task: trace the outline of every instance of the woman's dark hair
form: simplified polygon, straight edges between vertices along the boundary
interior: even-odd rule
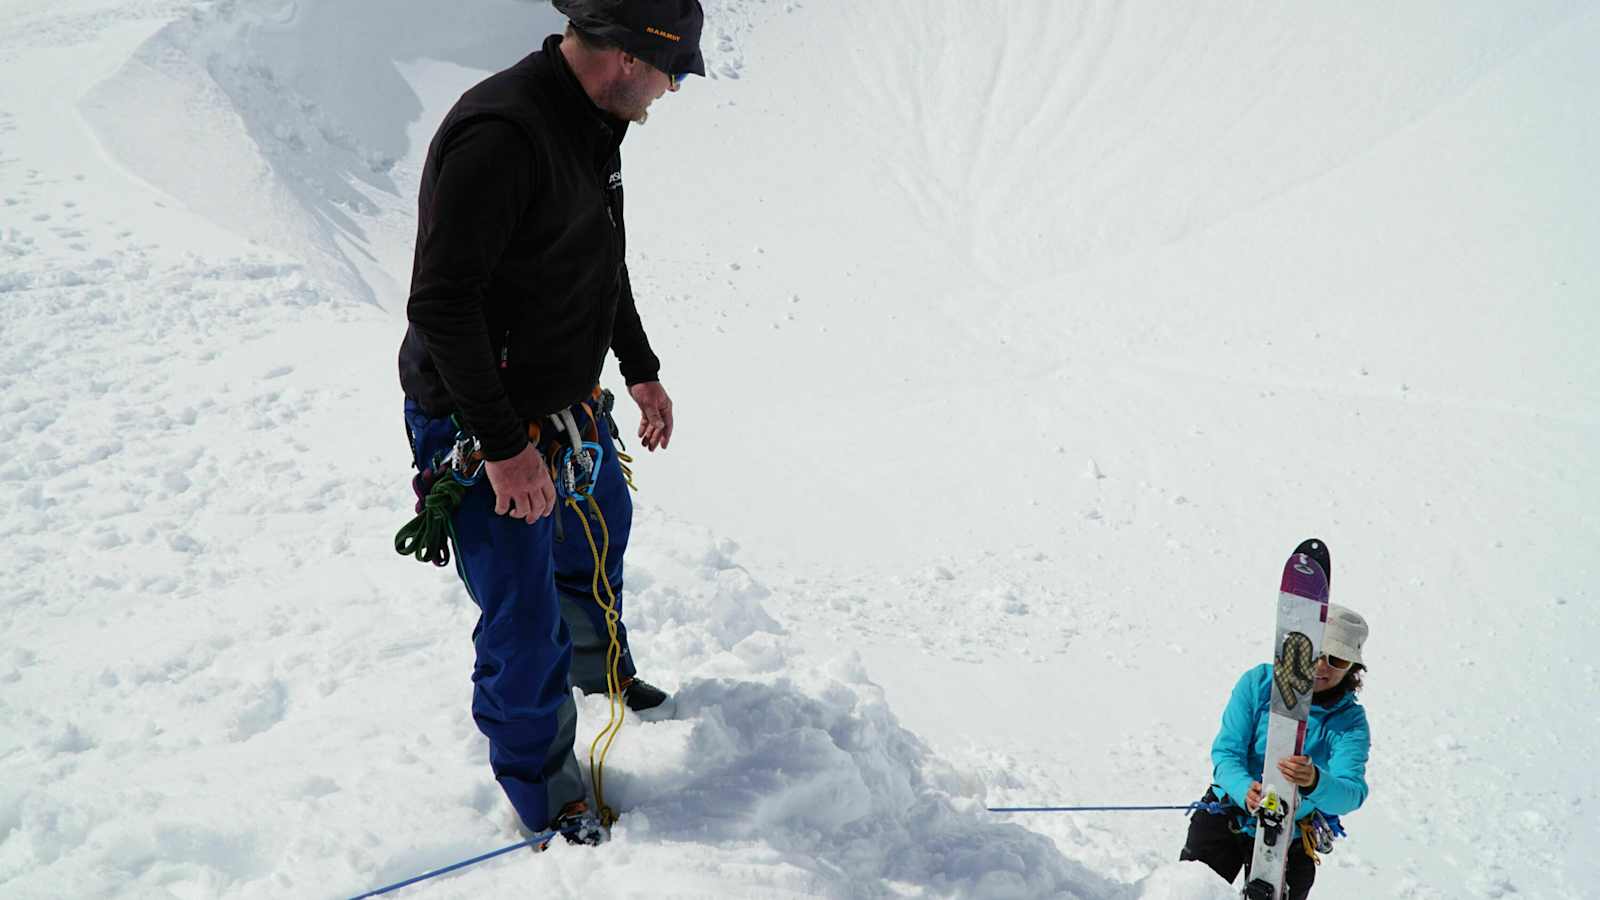
[[[1357,663],[1352,665],[1350,669],[1338,684],[1324,691],[1318,692],[1313,695],[1313,701],[1315,705],[1327,707],[1337,702],[1349,693],[1361,691],[1363,685],[1364,675],[1366,668],[1363,664]]]

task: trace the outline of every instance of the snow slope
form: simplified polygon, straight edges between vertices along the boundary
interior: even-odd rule
[[[1582,748],[1595,746],[1594,454],[1600,447],[1600,185],[1588,170],[1599,153],[1600,14],[1583,3],[1192,7],[1152,3],[768,2],[708,1],[708,77],[667,98],[625,146],[635,287],[681,418],[672,449],[644,460],[628,615],[644,674],[680,692],[679,720],[625,728],[607,780],[624,817],[609,847],[504,857],[411,891],[417,895],[930,896],[1226,897],[1228,889],[1200,867],[1173,863],[1185,823],[1177,813],[992,816],[985,805],[1189,801],[1205,788],[1216,717],[1236,675],[1265,656],[1272,583],[1284,553],[1310,533],[1334,547],[1336,596],[1371,619],[1372,798],[1320,871],[1318,897],[1583,897],[1593,892],[1596,782]],[[460,90],[532,49],[559,21],[544,3],[114,0],[0,1],[0,410],[0,521],[11,535],[0,563],[0,893],[9,896],[345,896],[515,840],[468,711],[472,604],[449,576],[394,557],[389,540],[410,509],[392,356],[402,328],[417,175],[432,128]],[[605,705],[585,702],[581,729],[598,730]]]

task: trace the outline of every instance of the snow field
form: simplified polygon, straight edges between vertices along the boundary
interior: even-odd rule
[[[607,848],[512,855],[412,890],[418,895],[1064,896],[1190,900],[1232,894],[1203,868],[1176,863],[1181,814],[990,816],[984,805],[1191,801],[1204,789],[1217,714],[1237,673],[1264,657],[1273,574],[1294,542],[1316,533],[1334,547],[1335,596],[1372,619],[1373,798],[1319,874],[1318,896],[1582,898],[1594,880],[1595,782],[1578,748],[1594,744],[1593,559],[1600,322],[1594,96],[1600,16],[1579,2],[1174,10],[1163,4],[826,3],[708,1],[708,79],[668,98],[626,144],[634,282],[681,415],[672,451],[640,460],[640,520],[629,569],[628,618],[644,675],[679,693],[679,719],[624,727],[606,781],[623,817]],[[389,540],[411,508],[392,362],[409,268],[416,178],[432,127],[461,89],[533,48],[556,19],[544,3],[68,1],[42,9],[12,0],[0,6],[0,407],[0,524],[0,894],[8,896],[345,896],[516,840],[468,710],[472,606],[452,577],[394,557]],[[606,715],[593,697],[580,711],[585,741]]]

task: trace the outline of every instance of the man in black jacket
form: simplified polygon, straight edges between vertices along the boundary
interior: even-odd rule
[[[476,438],[488,481],[470,486],[453,518],[458,572],[482,612],[475,631],[474,718],[489,741],[492,768],[527,829],[557,828],[597,840],[573,749],[576,715],[568,682],[588,692],[605,691],[613,658],[617,681],[635,712],[662,704],[666,695],[636,678],[623,625],[605,607],[621,612],[622,562],[631,523],[632,505],[597,384],[609,349],[641,411],[640,439],[648,450],[668,447],[673,431],[672,403],[657,379],[659,367],[634,304],[626,266],[620,147],[629,122],[644,122],[651,103],[705,68],[698,48],[703,15],[697,0],[554,0],[571,21],[565,36],[552,35],[539,51],[467,91],[447,115],[430,146],[419,193],[419,222],[406,334],[398,359],[415,462],[424,472],[439,471],[458,440]]]

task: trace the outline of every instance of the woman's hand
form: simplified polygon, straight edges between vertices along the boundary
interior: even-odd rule
[[[1278,764],[1278,770],[1289,781],[1302,788],[1309,788],[1317,782],[1317,769],[1308,756],[1292,756],[1280,760]]]
[[[1247,812],[1254,814],[1262,801],[1262,783],[1253,781],[1245,799],[1245,804]]]

